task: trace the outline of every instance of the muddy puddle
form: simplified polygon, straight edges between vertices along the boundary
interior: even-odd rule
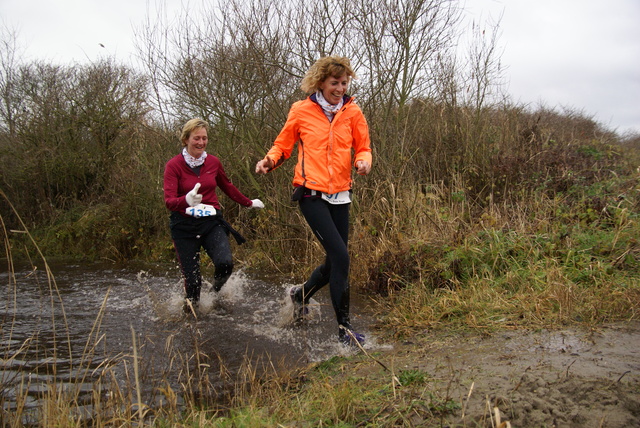
[[[90,403],[93,382],[110,369],[110,378],[122,387],[135,390],[139,381],[142,400],[152,406],[163,404],[158,385],[170,385],[179,392],[187,380],[207,375],[211,392],[222,393],[233,385],[247,360],[253,368],[288,369],[356,352],[337,344],[337,329],[327,289],[315,296],[309,321],[302,328],[289,325],[292,309],[287,297],[290,283],[252,278],[240,271],[235,273],[217,296],[206,286],[195,318],[183,313],[182,285],[176,266],[93,264],[53,264],[53,283],[42,267],[16,269],[14,281],[9,272],[0,272],[0,280],[5,286],[0,307],[1,331],[0,345],[1,379],[4,411],[11,411],[17,397],[26,397],[25,406],[37,409],[40,395],[52,383],[85,391]],[[445,331],[426,331],[407,342],[386,342],[377,338],[366,300],[354,293],[352,297],[353,325],[367,335],[366,349],[394,370],[421,369],[430,375],[423,395],[450,398],[461,406],[434,424],[433,416],[418,413],[406,416],[411,426],[496,427],[496,413],[513,427],[640,427],[640,325],[637,321],[596,327],[530,331],[508,330],[490,334],[455,335]],[[359,363],[353,370],[375,375],[380,365]],[[139,367],[139,380],[133,379],[134,356]]]
[[[142,389],[142,400],[152,406],[160,405],[163,398],[158,392],[158,387],[168,385],[179,393],[189,381],[206,379],[206,394],[222,394],[236,383],[236,378],[246,365],[257,371],[302,366],[338,355],[348,355],[355,351],[339,344],[337,326],[327,289],[314,296],[308,321],[301,327],[290,326],[293,309],[287,293],[293,284],[255,279],[238,270],[218,294],[212,292],[210,283],[204,284],[200,305],[194,314],[184,314],[182,282],[176,266],[93,264],[50,264],[50,274],[42,267],[17,268],[14,274],[0,271],[0,279],[5,286],[0,307],[1,330],[0,345],[0,379],[4,409],[10,411],[19,397],[26,397],[27,407],[38,408],[40,394],[53,384],[85,391],[87,402],[91,402],[92,384],[109,370],[109,379],[124,389]],[[352,298],[352,322],[366,334],[369,322],[364,301],[354,294]],[[369,336],[369,348],[375,347],[375,337]],[[134,379],[134,361],[139,374]],[[102,394],[109,394],[107,383]]]

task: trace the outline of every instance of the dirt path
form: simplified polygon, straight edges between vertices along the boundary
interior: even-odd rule
[[[396,371],[418,369],[430,374],[429,391],[441,397],[447,397],[461,404],[460,408],[440,421],[438,426],[495,427],[495,406],[499,409],[502,422],[509,421],[512,427],[640,427],[640,321],[604,326],[590,330],[570,329],[554,331],[504,331],[488,335],[447,336],[440,333],[428,332],[413,343],[395,344],[392,350],[381,353],[382,360],[392,363]],[[430,422],[416,414],[412,421],[415,426],[432,426]]]

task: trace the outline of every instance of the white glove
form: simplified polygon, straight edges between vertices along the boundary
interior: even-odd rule
[[[201,203],[202,201],[202,195],[197,193],[201,185],[200,183],[197,183],[191,191],[186,194],[186,200],[189,206],[193,207]]]
[[[257,199],[251,200],[252,204],[249,208],[258,209],[262,209],[264,208],[264,204],[261,200]]]

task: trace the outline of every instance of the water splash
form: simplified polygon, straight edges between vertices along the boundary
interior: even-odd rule
[[[172,351],[187,355],[197,350],[220,359],[229,370],[239,367],[246,355],[267,356],[273,360],[284,359],[292,365],[321,361],[336,355],[348,355],[359,351],[339,344],[337,326],[327,289],[320,290],[309,303],[309,315],[301,326],[292,326],[293,306],[288,293],[293,284],[278,284],[255,279],[240,271],[235,272],[219,293],[215,293],[210,282],[205,281],[195,318],[183,312],[184,297],[183,283],[178,269],[160,266],[140,267],[118,266],[111,264],[65,265],[52,266],[68,320],[68,337],[72,355],[61,354],[61,347],[67,340],[67,334],[52,340],[60,332],[51,328],[51,310],[47,307],[50,298],[32,276],[18,275],[19,307],[4,305],[0,315],[11,322],[12,330],[5,329],[0,338],[2,364],[6,364],[3,379],[6,389],[16,395],[22,394],[23,376],[31,376],[26,384],[35,389],[56,377],[63,383],[75,381],[78,362],[84,361],[92,374],[100,375],[96,368],[120,359],[130,360],[133,330],[140,339],[140,351],[151,369],[172,375],[175,370],[170,359]],[[366,349],[376,349],[375,338],[366,330],[367,318],[361,313],[357,298],[352,300],[352,318],[355,324],[367,337]],[[96,339],[95,354],[88,360],[83,357],[89,336]],[[56,362],[43,358],[57,345]],[[104,304],[104,317],[96,325],[96,316],[102,309]],[[121,366],[115,366],[117,379]]]

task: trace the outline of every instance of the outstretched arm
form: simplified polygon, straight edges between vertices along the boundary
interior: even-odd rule
[[[258,174],[267,174],[273,167],[273,163],[270,158],[266,157],[265,158],[259,161],[256,165],[255,172]]]

